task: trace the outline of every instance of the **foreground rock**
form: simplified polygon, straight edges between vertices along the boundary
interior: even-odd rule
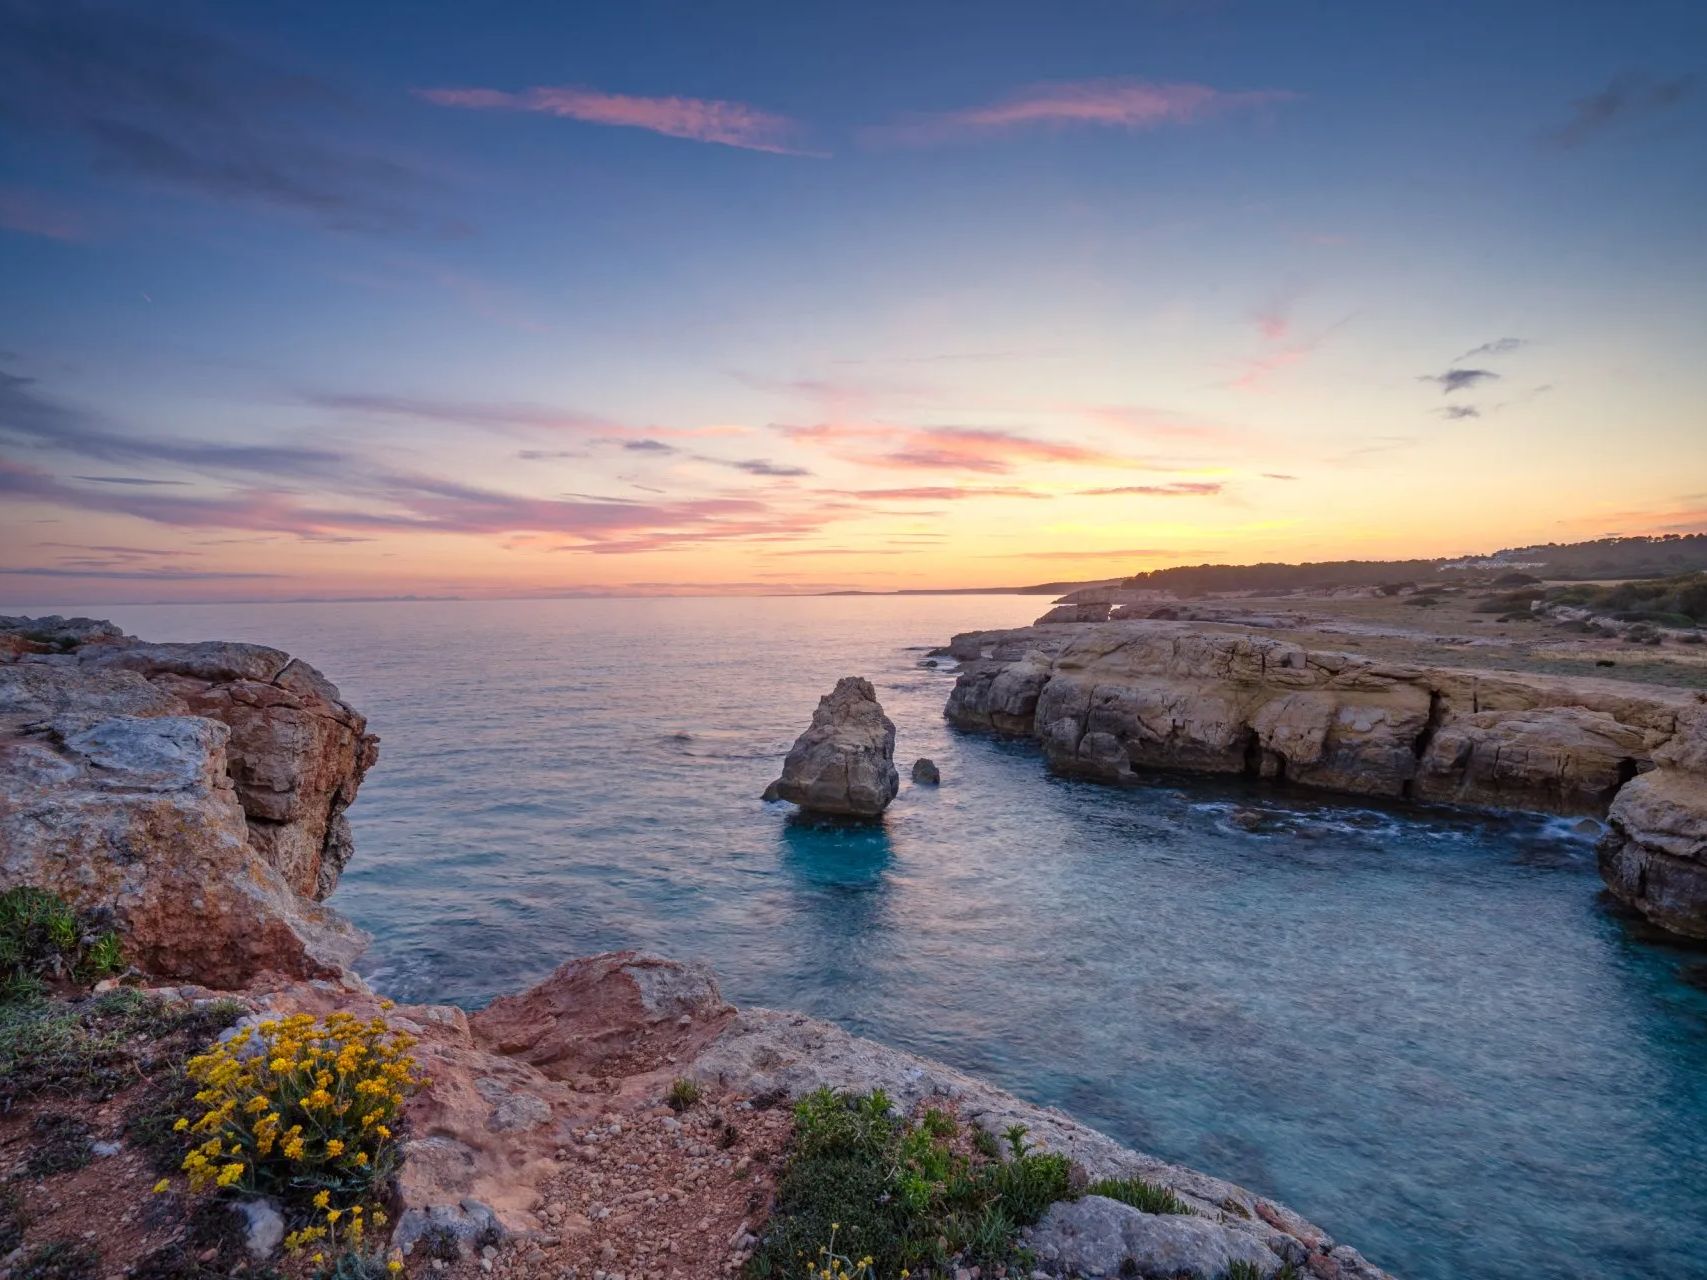
[[[493,1269],[515,1275],[555,1275],[566,1266],[710,1274],[740,1265],[763,1231],[763,1200],[787,1131],[787,1111],[742,1108],[743,1098],[767,1107],[823,1087],[863,1092],[882,1087],[901,1108],[950,1104],[962,1119],[995,1135],[1018,1123],[1041,1148],[1066,1153],[1092,1178],[1135,1175],[1174,1191],[1191,1211],[1159,1225],[1124,1222],[1125,1206],[1101,1210],[1128,1249],[1147,1239],[1145,1257],[1223,1259],[1204,1276],[1225,1275],[1224,1261],[1249,1260],[1266,1276],[1286,1261],[1321,1280],[1384,1280],[1384,1273],[1288,1209],[1242,1187],[1135,1152],[1058,1111],[1031,1105],[947,1066],[877,1044],[803,1015],[730,1007],[707,970],[642,952],[616,952],[569,961],[528,992],[500,999],[472,1019],[444,1006],[399,1007],[386,1016],[423,1040],[418,1052],[431,1084],[411,1101],[396,1244],[413,1252],[436,1227],[473,1253],[495,1237],[506,1244]],[[1041,1266],[1055,1275],[1094,1257],[1085,1212],[1063,1203],[1035,1231]],[[365,1017],[376,1004],[358,982],[279,987],[256,1002],[262,1013],[343,1008]],[[705,1115],[674,1113],[662,1103],[673,1081],[684,1076],[703,1086]]]
[[[797,740],[785,759],[781,777],[767,790],[766,797],[787,800],[812,813],[869,818],[879,816],[899,791],[899,774],[894,764],[895,728],[882,709],[868,679],[849,676],[838,681],[833,691],[821,699],[810,726]]]
[[[1707,726],[1701,695],[1687,690],[1603,680],[1394,663],[1361,655],[1312,649],[1275,637],[1152,619],[1074,627],[1060,625],[956,636],[950,650],[965,663],[944,712],[960,728],[1034,736],[1053,769],[1106,781],[1122,781],[1144,767],[1246,775],[1300,786],[1360,794],[1610,818],[1612,827],[1600,857],[1610,891],[1669,930],[1707,937]]]
[[[335,975],[357,955],[362,938],[346,921],[316,904],[333,889],[352,849],[345,812],[378,748],[363,719],[315,669],[271,648],[241,644],[150,645],[90,619],[2,619],[0,631],[0,885],[35,884],[85,908],[111,912],[131,961],[150,973],[231,988],[268,969],[294,976]]]

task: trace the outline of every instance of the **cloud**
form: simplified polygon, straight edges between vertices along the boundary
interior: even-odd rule
[[[0,436],[30,445],[109,463],[130,464],[165,464],[216,475],[244,474],[261,476],[273,481],[289,477],[325,477],[337,473],[349,460],[344,452],[309,446],[238,444],[159,437],[132,436],[115,430],[94,414],[44,396],[36,388],[36,380],[0,369]],[[97,483],[113,483],[112,478],[94,477]]]
[[[756,476],[780,478],[793,478],[810,476],[812,472],[807,468],[795,465],[775,463],[764,459],[725,460],[696,455],[697,460],[726,467]]]
[[[585,451],[571,450],[547,450],[529,449],[518,451],[515,456],[520,460],[531,461],[551,461],[571,459],[584,459],[590,455]]]
[[[1478,418],[1482,416],[1481,410],[1473,406],[1467,405],[1449,405],[1436,410],[1439,415],[1450,420],[1461,420]]]
[[[1223,114],[1295,100],[1296,94],[1279,91],[1231,92],[1193,83],[1153,83],[1132,78],[1039,83],[987,104],[939,113],[917,115],[896,123],[866,130],[863,137],[873,145],[925,146],[1037,127],[1102,127],[1135,131],[1192,123]]]
[[[35,193],[14,187],[0,187],[0,228],[21,234],[68,242],[87,239],[87,230],[81,217]]]
[[[72,479],[93,483],[117,485],[158,487],[163,486],[171,487],[188,485],[187,481],[128,476],[94,475],[75,475]]]
[[[1057,463],[1154,469],[1147,461],[1084,445],[1038,438],[1000,429],[963,426],[901,426],[885,424],[822,423],[807,425],[781,425],[777,428],[786,438],[820,444],[844,460],[877,467],[951,471],[1003,475],[1019,465]]]
[[[42,130],[78,138],[101,167],[222,199],[281,206],[341,229],[392,230],[416,226],[419,220],[404,198],[426,189],[423,177],[404,163],[347,144],[362,122],[345,95],[314,78],[278,68],[215,36],[160,19],[161,6],[123,7],[58,1],[0,5],[0,114]]]
[[[826,495],[852,498],[864,501],[954,501],[988,497],[1048,500],[1054,496],[1048,493],[1016,486],[916,486],[846,490],[823,490]]]
[[[1499,379],[1501,375],[1489,369],[1453,367],[1439,374],[1419,375],[1417,380],[1436,383],[1442,387],[1442,394],[1449,394],[1463,390],[1469,390],[1483,382]]]
[[[1600,91],[1573,101],[1571,117],[1563,124],[1547,132],[1543,138],[1555,146],[1575,148],[1593,140],[1620,122],[1661,114],[1675,107],[1694,91],[1698,77],[1686,75],[1667,80],[1657,80],[1642,73],[1626,73],[1615,77]]]
[[[263,572],[225,571],[168,568],[90,568],[55,566],[0,566],[0,577],[11,576],[67,579],[126,580],[174,582],[267,579],[285,576],[280,574]]]
[[[1263,472],[1261,474],[1262,478],[1279,481],[1294,481],[1300,478],[1294,474],[1282,473]]]
[[[738,102],[675,96],[650,97],[610,93],[579,86],[540,86],[516,93],[484,88],[441,88],[417,90],[417,96],[441,106],[477,110],[505,110],[544,114],[599,125],[636,128],[671,137],[781,155],[822,156],[797,145],[802,129],[793,119]]]
[[[1530,344],[1526,339],[1511,337],[1503,337],[1482,344],[1454,358],[1451,363],[1457,365],[1465,361],[1485,356],[1494,357],[1510,354]]]
[[[532,429],[560,431],[608,430],[614,425],[610,419],[579,410],[520,402],[472,401],[397,394],[311,390],[298,393],[299,402],[323,409],[380,418],[392,418],[505,431]]]
[[[1142,485],[1084,489],[1076,491],[1081,496],[1166,496],[1171,497],[1212,496],[1220,494],[1225,487],[1222,481],[1208,482],[1177,482],[1154,485]]]
[[[655,439],[645,438],[641,439],[613,442],[618,443],[621,448],[628,451],[664,454],[674,454],[679,452],[675,447],[664,442]]]

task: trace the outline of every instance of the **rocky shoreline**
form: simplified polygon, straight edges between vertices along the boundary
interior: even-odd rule
[[[1331,792],[1592,817],[1608,822],[1597,855],[1608,890],[1653,923],[1682,937],[1707,938],[1707,698],[1697,691],[1587,678],[1408,664],[1303,644],[1271,635],[1169,620],[1142,619],[1089,623],[1060,622],[956,636],[946,651],[962,664],[944,714],[959,729],[1032,737],[1056,771],[1110,783],[1132,780],[1136,769],[1168,769],[1236,775]]]
[[[434,1272],[602,1280],[670,1280],[740,1271],[760,1241],[790,1123],[781,1102],[819,1090],[885,1091],[899,1109],[941,1105],[992,1138],[1018,1124],[1038,1147],[1071,1158],[1081,1178],[1139,1177],[1177,1199],[1179,1212],[1153,1213],[1096,1194],[1057,1203],[1026,1235],[1037,1275],[1300,1275],[1322,1280],[1382,1280],[1387,1274],[1289,1209],[1239,1186],[1128,1149],[1056,1110],[1033,1105],[941,1064],[880,1045],[803,1015],[729,1006],[706,969],[629,951],[569,961],[531,990],[499,999],[473,1016],[449,1005],[388,1008],[351,968],[361,935],[324,904],[352,850],[344,814],[378,751],[363,719],[314,668],[263,645],[143,643],[89,619],[0,619],[0,888],[43,887],[112,923],[135,970],[128,983],[162,1001],[234,996],[257,1020],[292,1013],[380,1016],[414,1037],[428,1084],[408,1100],[393,1240],[414,1272],[431,1240]],[[697,1082],[712,1098],[705,1113],[682,1119],[662,1099],[678,1081]],[[116,1144],[108,1198],[146,1172]]]

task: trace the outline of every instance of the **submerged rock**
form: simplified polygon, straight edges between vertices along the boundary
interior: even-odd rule
[[[934,786],[940,784],[941,778],[939,768],[931,759],[922,757],[915,761],[911,770],[911,779],[917,784]]]
[[[881,814],[899,790],[899,774],[894,764],[895,726],[884,713],[868,680],[851,676],[840,679],[832,692],[821,699],[808,729],[799,737],[785,759],[781,777],[773,784],[777,798],[787,800],[812,813],[873,818]]]

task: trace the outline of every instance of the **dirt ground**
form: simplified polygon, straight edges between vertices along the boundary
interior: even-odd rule
[[[1475,608],[1490,592],[1469,589],[1463,593],[1430,597],[1439,603],[1425,606],[1411,603],[1417,596],[1373,597],[1284,596],[1182,601],[1183,606],[1227,613],[1226,622],[1236,625],[1238,613],[1306,616],[1301,624],[1263,630],[1312,647],[1337,648],[1410,663],[1442,666],[1483,667],[1570,676],[1589,676],[1707,690],[1707,646],[1667,642],[1653,646],[1572,631],[1545,617],[1480,612]]]

